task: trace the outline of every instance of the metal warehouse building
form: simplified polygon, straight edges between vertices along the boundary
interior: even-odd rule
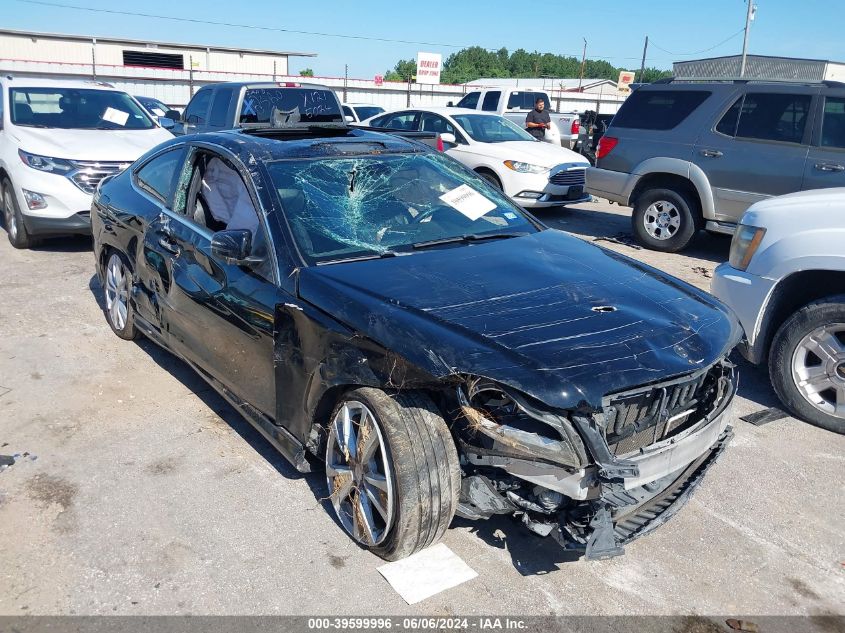
[[[289,74],[289,57],[315,57],[314,53],[244,49],[197,45],[6,30],[0,30],[0,73],[63,79],[97,79],[106,81],[132,94],[156,97],[169,105],[183,106],[199,86],[216,81],[274,81]]]
[[[824,81],[845,81],[845,64],[833,61],[757,55],[747,55],[744,79],[763,79],[819,82]],[[673,73],[676,78],[697,79],[705,79],[736,78],[740,76],[741,56],[736,55],[678,62],[673,64]]]

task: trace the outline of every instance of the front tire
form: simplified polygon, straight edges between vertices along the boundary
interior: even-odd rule
[[[774,337],[769,356],[769,368],[772,384],[780,400],[793,415],[814,425],[841,434],[845,434],[845,295],[838,295],[811,303],[796,312],[781,325]]]
[[[14,248],[19,249],[27,249],[36,245],[37,241],[28,232],[17,202],[12,183],[8,178],[4,178],[2,182],[2,195],[4,219],[4,223],[9,241]]]
[[[668,189],[659,188],[646,190],[638,197],[632,217],[632,229],[638,242],[649,249],[665,252],[678,252],[686,247],[701,227],[702,222],[696,205],[687,193]]]
[[[130,299],[132,281],[132,276],[125,257],[116,250],[111,250],[107,258],[104,277],[104,292],[106,304],[106,318],[113,332],[119,337],[125,340],[133,340],[139,335],[134,323],[134,311]]]
[[[398,560],[429,546],[441,538],[455,514],[460,490],[460,473],[457,452],[449,430],[430,398],[420,392],[404,392],[393,395],[371,388],[360,388],[347,393],[335,409],[327,434],[325,461],[329,495],[338,520],[357,543],[387,560]]]
[[[498,190],[503,191],[503,186],[500,180],[496,174],[486,169],[479,169],[476,173],[493,186]]]

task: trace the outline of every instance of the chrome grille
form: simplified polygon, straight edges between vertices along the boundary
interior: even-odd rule
[[[132,162],[104,161],[72,161],[76,168],[67,175],[82,191],[89,194],[93,194],[101,180],[108,176],[119,172],[127,168]]]
[[[560,171],[550,176],[549,181],[551,184],[564,186],[585,185],[585,174],[586,170],[582,168],[575,168],[577,169],[572,169]]]

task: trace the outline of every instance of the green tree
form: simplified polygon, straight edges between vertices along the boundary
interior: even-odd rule
[[[394,69],[386,71],[384,78],[385,81],[402,81],[407,82],[410,77],[416,74],[416,61],[412,59],[408,60],[399,60],[395,65]]]
[[[299,72],[299,75],[305,77],[313,77],[314,75],[314,71],[310,68],[305,68]]]

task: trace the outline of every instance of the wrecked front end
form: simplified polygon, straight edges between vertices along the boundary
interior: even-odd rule
[[[721,453],[732,434],[728,415],[738,382],[734,367],[725,357],[710,366],[675,379],[605,396],[600,407],[556,412],[510,388],[482,378],[467,378],[456,388],[454,424],[464,473],[458,515],[470,519],[483,519],[499,513],[519,516],[527,528],[541,536],[551,536],[565,548],[584,551],[585,559],[596,560],[623,554],[625,544],[661,525],[677,512]]]

